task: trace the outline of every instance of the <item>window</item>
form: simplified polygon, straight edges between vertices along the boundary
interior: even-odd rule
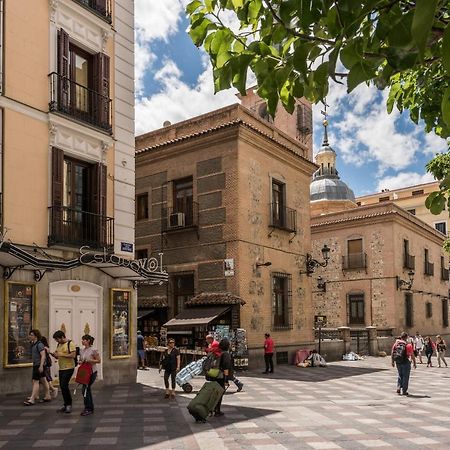
[[[182,311],[185,306],[185,302],[194,296],[194,274],[190,273],[191,274],[177,275],[173,276],[174,300],[174,314],[176,315]]]
[[[291,289],[291,275],[283,273],[274,273],[272,276],[272,327],[274,330],[279,329],[292,329],[291,316],[291,298],[292,294]]]
[[[389,196],[383,196],[385,197],[380,197],[379,200],[380,203],[383,202],[389,201],[390,197],[389,199]]]
[[[285,221],[285,210],[284,206],[285,200],[285,184],[275,180],[272,180],[272,225],[280,227],[284,227]]]
[[[365,311],[364,298],[364,294],[348,294],[348,309],[349,325],[361,325],[365,324]]]
[[[427,275],[431,276],[434,275],[434,264],[429,261],[429,251],[428,249],[424,249],[424,274]]]
[[[442,302],[442,319],[443,327],[448,327],[449,323],[449,316],[448,299],[444,299]]]
[[[347,241],[347,256],[343,256],[343,269],[353,269],[362,268],[366,267],[366,261],[365,254],[363,251],[363,240],[360,238],[356,239],[352,239]]]
[[[432,304],[431,302],[427,302],[425,305],[425,312],[426,318],[431,318],[432,316]]]
[[[422,189],[418,190],[412,191],[412,196],[419,196],[424,194],[424,190]]]
[[[148,193],[144,193],[146,194],[141,194],[137,195],[136,202],[136,219],[139,220],[147,219],[149,218],[148,209]]]
[[[181,212],[183,220],[184,220],[184,226],[189,226],[193,224],[193,181],[192,177],[182,179],[173,181],[173,214],[171,215],[176,215],[179,221],[179,223],[183,222],[178,216]]]
[[[447,235],[447,224],[444,220],[444,222],[438,222],[434,224],[436,230],[445,235]]]
[[[405,238],[403,241],[403,267],[407,269],[411,269],[414,270],[415,268],[415,257],[409,254],[409,241]]]
[[[148,249],[140,249],[136,250],[135,258],[137,259],[144,259],[148,258]]]
[[[444,281],[448,281],[449,279],[449,271],[445,266],[445,260],[444,256],[441,256],[440,261],[441,259],[441,280]]]
[[[416,215],[416,210],[414,209],[408,209],[407,212],[413,215]]]
[[[413,315],[413,295],[410,293],[405,293],[405,327],[407,328],[411,328],[414,326]]]
[[[74,0],[92,10],[104,20],[111,24],[111,0]]]

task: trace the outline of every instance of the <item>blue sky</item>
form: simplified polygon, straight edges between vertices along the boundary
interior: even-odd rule
[[[386,93],[360,85],[349,97],[346,93],[345,86],[331,85],[327,102],[329,106],[329,142],[338,155],[337,168],[343,180],[353,189],[357,196],[387,188],[391,190],[433,180],[425,171],[425,164],[435,154],[446,150],[446,142],[432,134],[425,134],[420,126],[416,126],[410,122],[407,112],[401,115],[397,112],[387,115],[385,105]],[[136,13],[136,133],[141,134],[161,127],[165,119],[175,123],[238,101],[234,89],[214,95],[211,68],[206,54],[194,46],[186,32],[188,25],[183,9],[188,0],[135,0]],[[322,106],[317,104],[314,108],[314,145],[316,152],[320,147],[323,138],[322,117],[319,112]]]

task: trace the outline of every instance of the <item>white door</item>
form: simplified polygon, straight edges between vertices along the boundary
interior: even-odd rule
[[[56,330],[63,330],[67,338],[74,342],[77,346],[81,347],[81,337],[87,333],[95,338],[94,346],[102,356],[102,329],[101,325],[102,309],[102,287],[91,283],[75,280],[52,282],[49,289],[50,297],[50,306],[49,329],[50,338]],[[52,365],[52,377],[58,378],[58,364]],[[53,339],[49,339],[50,347],[53,351],[56,347],[56,343]],[[98,368],[98,377],[102,380],[102,365],[100,364]]]

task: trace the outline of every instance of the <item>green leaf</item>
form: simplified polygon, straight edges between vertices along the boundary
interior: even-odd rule
[[[244,0],[232,0],[233,7],[236,9],[238,9],[242,8],[244,2],[242,1]]]
[[[342,49],[340,53],[340,59],[343,64],[347,69],[351,69],[353,65],[354,65],[361,61],[362,57],[362,45],[360,40],[353,40],[344,47]]]
[[[442,55],[443,65],[447,73],[447,76],[450,76],[450,27],[448,24],[444,32],[442,44]]]
[[[444,92],[442,99],[441,105],[442,117],[447,126],[450,127],[450,87],[447,87],[447,88]]]
[[[419,55],[423,58],[428,39],[434,20],[437,7],[439,3],[439,0],[416,0],[416,6],[412,23],[411,30],[412,37],[417,46],[419,51]]]
[[[435,197],[432,201],[430,206],[429,209],[432,214],[437,215],[441,213],[443,211],[445,207],[446,201],[445,197],[441,194],[439,192],[439,195]]]
[[[427,209],[430,209],[432,204],[437,196],[441,195],[442,194],[438,191],[433,191],[435,192],[431,192],[427,197],[425,201],[425,205]]]
[[[195,45],[198,47],[203,44],[205,38],[207,33],[210,26],[215,27],[210,20],[203,16],[203,19],[196,20],[192,25],[190,31],[189,29],[189,34]]]
[[[302,41],[296,41],[295,48],[293,58],[293,64],[295,69],[302,73],[302,74],[306,79],[307,67],[307,58],[310,50],[310,46],[301,42]]]
[[[203,6],[202,2],[199,0],[194,0],[186,6],[186,11],[188,15],[192,15],[200,6]]]
[[[388,40],[390,45],[396,47],[402,47],[409,46],[412,41],[411,28],[413,20],[414,13],[413,9],[400,18],[400,19],[391,29],[388,34]]]
[[[375,72],[368,64],[364,62],[360,62],[352,66],[348,75],[347,86],[349,94],[352,91],[361,83],[375,77]]]

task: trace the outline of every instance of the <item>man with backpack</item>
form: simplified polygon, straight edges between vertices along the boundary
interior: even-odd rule
[[[396,366],[398,371],[397,390],[397,394],[408,396],[408,389],[411,366],[411,361],[416,369],[416,363],[414,353],[414,348],[413,344],[407,341],[409,335],[405,332],[402,332],[401,336],[395,342],[392,348],[391,355],[392,367]]]

